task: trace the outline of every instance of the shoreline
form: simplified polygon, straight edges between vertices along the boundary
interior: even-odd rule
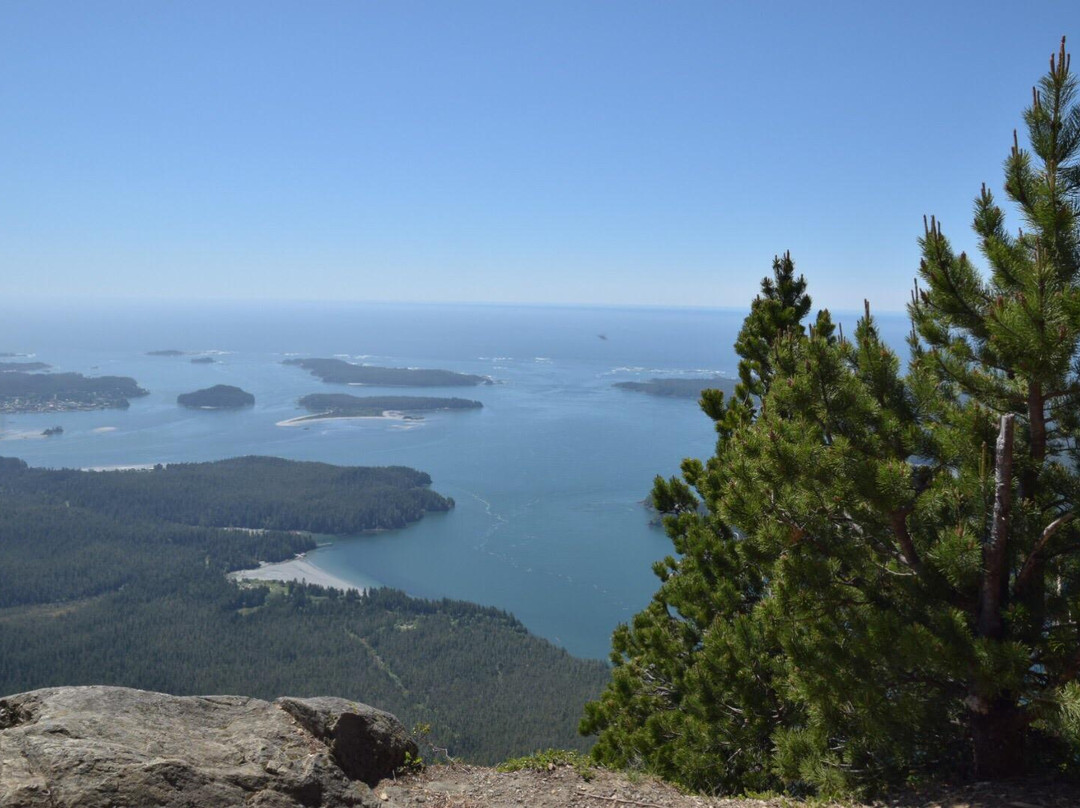
[[[227,578],[236,581],[294,581],[345,590],[356,589],[362,594],[368,591],[366,587],[358,586],[321,569],[301,555],[287,561],[271,563],[263,562],[255,569],[240,570],[228,573]]]
[[[332,415],[328,413],[299,416],[277,422],[275,425],[285,427],[297,426],[310,423],[318,423],[330,421],[353,420],[397,420],[401,421],[408,420],[404,414],[396,411],[386,410],[380,415]]]
[[[151,463],[145,463],[141,464],[126,464],[108,465],[85,467],[78,469],[81,471],[102,472],[107,471],[125,471],[134,470],[147,471],[152,470],[159,464]]]

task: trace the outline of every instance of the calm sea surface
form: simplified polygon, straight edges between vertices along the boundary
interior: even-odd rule
[[[78,468],[210,460],[251,454],[359,465],[408,465],[431,473],[434,489],[457,500],[454,511],[429,516],[402,531],[341,539],[308,555],[314,564],[359,586],[388,585],[418,596],[463,599],[507,609],[534,631],[580,656],[607,657],[611,630],[645,605],[657,585],[650,565],[670,552],[670,543],[642,505],[655,474],[676,474],[682,457],[708,457],[715,442],[711,424],[691,400],[668,400],[617,390],[612,383],[660,376],[736,374],[732,345],[744,313],[718,310],[347,304],[236,304],[232,303],[23,307],[6,313],[0,324],[0,350],[29,354],[61,371],[132,376],[152,393],[124,411],[0,416],[0,454],[21,457],[33,465]],[[302,414],[295,402],[303,394],[334,391],[367,394],[455,395],[483,401],[483,410],[430,416],[422,422],[342,421],[281,428],[277,422]],[[280,364],[290,356],[332,356],[379,365],[441,368],[491,376],[498,384],[473,388],[356,388],[325,384],[298,368]],[[193,412],[176,406],[176,395],[215,384],[234,384],[256,395],[256,407],[240,412]],[[217,351],[215,365],[194,365],[188,357],[150,357],[147,350]],[[903,337],[903,320],[885,317],[881,324],[891,342]],[[48,439],[24,438],[59,424],[64,435]]]

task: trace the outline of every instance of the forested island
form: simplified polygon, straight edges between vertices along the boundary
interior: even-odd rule
[[[50,374],[10,371],[0,373],[0,413],[8,414],[19,413],[75,411],[115,408],[125,409],[131,405],[129,399],[148,395],[148,391],[139,387],[133,378],[116,376],[86,377],[78,373],[58,373]]]
[[[150,356],[167,357],[178,357],[186,354],[186,352],[178,349],[166,349],[162,350],[148,351],[146,355]]]
[[[52,367],[48,364],[40,361],[22,362],[18,362],[0,361],[0,372],[20,371],[25,372],[32,372],[46,370]]]
[[[699,399],[703,389],[719,389],[729,394],[733,391],[737,380],[717,377],[707,378],[654,378],[644,382],[617,382],[613,386],[620,389],[639,392],[658,397]]]
[[[310,359],[285,359],[282,364],[298,366],[308,371],[325,382],[356,385],[425,387],[446,386],[474,386],[493,383],[489,377],[436,369],[397,368],[359,365],[338,359],[310,358]]]
[[[343,467],[324,463],[292,461],[271,457],[250,456],[207,463],[181,463],[141,470],[94,472],[32,468],[17,459],[0,459],[0,494],[27,495],[46,492],[73,507],[89,508],[114,517],[213,527],[239,527],[332,534],[354,534],[369,530],[399,528],[422,517],[425,512],[447,511],[453,507],[453,501],[430,490],[430,475],[407,467]],[[293,553],[315,546],[310,541]]]
[[[407,468],[364,468],[251,457],[211,463],[175,464],[144,471],[93,472],[31,468],[18,459],[0,459],[0,694],[58,685],[114,684],[179,694],[234,693],[266,698],[331,694],[374,703],[397,714],[406,724],[431,723],[433,741],[457,756],[486,763],[549,746],[585,748],[589,742],[575,734],[583,704],[601,691],[609,672],[602,662],[579,660],[532,634],[506,612],[461,602],[416,600],[389,590],[347,592],[297,584],[234,584],[225,573],[291,557],[316,546],[311,533],[350,533],[373,527],[395,527],[452,503],[428,489],[429,475]]]
[[[361,397],[344,394],[311,394],[301,398],[298,403],[314,415],[292,419],[293,423],[324,418],[373,417],[381,417],[390,412],[409,414],[438,411],[479,409],[484,406],[481,402],[458,398],[419,397],[409,396],[375,396]]]
[[[255,405],[254,395],[235,386],[221,384],[177,396],[177,403],[181,406],[194,409],[218,410],[225,409],[238,409]]]

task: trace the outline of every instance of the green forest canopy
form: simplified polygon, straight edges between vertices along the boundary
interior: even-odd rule
[[[489,763],[546,746],[588,747],[574,731],[584,703],[599,693],[609,674],[603,663],[578,659],[527,632],[516,619],[499,610],[458,602],[417,600],[387,589],[360,594],[300,585],[262,584],[240,587],[225,578],[228,571],[286,558],[315,546],[309,529],[387,525],[428,505],[449,502],[427,489],[428,475],[407,468],[348,468],[267,458],[243,458],[215,463],[177,464],[150,471],[96,472],[36,469],[11,458],[0,460],[0,695],[58,685],[113,684],[183,694],[233,693],[260,697],[333,695],[363,701],[395,713],[407,724],[431,723],[433,742],[458,757]]]
[[[450,398],[414,396],[354,396],[346,394],[311,394],[300,398],[298,404],[310,412],[337,417],[364,416],[380,416],[387,411],[410,412],[430,412],[434,411],[479,409],[483,407],[482,402],[454,397]]]
[[[602,762],[648,770],[703,791],[779,788],[828,794],[875,789],[914,778],[1005,777],[1027,771],[1076,772],[1080,759],[1080,538],[1075,512],[1080,491],[1080,108],[1063,43],[1024,114],[1029,149],[1014,143],[1005,163],[1005,193],[1022,215],[1022,229],[1006,230],[1005,212],[985,186],[976,197],[974,227],[989,271],[982,275],[966,254],[955,254],[936,220],[925,222],[918,284],[911,300],[911,359],[906,371],[880,337],[868,307],[851,339],[841,336],[825,310],[808,326],[811,301],[789,255],[777,258],[739,334],[740,383],[731,397],[710,390],[701,403],[718,431],[717,453],[706,462],[685,460],[680,478],[658,479],[653,494],[677,553],[655,567],[661,584],[650,605],[613,636],[613,683],[588,709],[581,728],[600,737],[593,754]]]
[[[405,386],[420,387],[443,386],[473,386],[493,383],[488,377],[439,369],[395,368],[356,364],[332,358],[284,359],[283,364],[297,366],[307,370],[317,377],[329,383],[381,386]]]

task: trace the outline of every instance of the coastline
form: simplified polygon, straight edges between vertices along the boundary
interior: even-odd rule
[[[136,470],[145,471],[152,470],[159,464],[149,463],[142,464],[125,464],[94,466],[81,468],[80,471],[90,471],[94,472],[111,471],[123,471]]]
[[[318,423],[330,421],[351,420],[406,420],[405,414],[390,410],[386,410],[380,415],[345,415],[337,416],[328,413],[300,416],[276,422],[276,426],[291,427],[311,423]]]
[[[344,590],[355,589],[362,593],[366,592],[366,587],[360,587],[319,568],[301,555],[287,561],[272,563],[263,562],[257,569],[240,570],[228,573],[227,578],[238,581],[248,580],[253,581],[295,581]]]

